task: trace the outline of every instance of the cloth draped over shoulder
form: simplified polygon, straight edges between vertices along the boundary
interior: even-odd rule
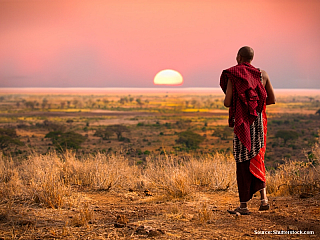
[[[223,71],[220,80],[220,85],[225,94],[226,93],[227,85],[229,79],[232,83],[233,87],[232,98],[232,103],[229,109],[229,126],[234,128],[234,132],[237,136],[243,145],[250,151],[251,147],[250,126],[254,122],[258,115],[258,113],[261,113],[265,104],[267,95],[266,91],[261,81],[261,74],[260,70],[254,67],[248,63],[242,63],[227,69]]]

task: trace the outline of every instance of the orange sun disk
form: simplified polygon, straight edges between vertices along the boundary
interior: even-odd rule
[[[157,73],[155,77],[154,78],[154,84],[157,85],[182,85],[183,81],[183,79],[182,75],[178,72],[174,70],[169,69],[165,69]]]

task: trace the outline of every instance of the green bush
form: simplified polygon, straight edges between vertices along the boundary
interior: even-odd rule
[[[195,149],[199,148],[199,144],[203,142],[205,138],[205,137],[202,136],[198,134],[188,130],[189,131],[186,131],[178,133],[179,138],[175,141],[178,143],[183,144],[189,149]]]
[[[297,132],[289,130],[280,130],[276,132],[275,137],[280,138],[284,140],[284,144],[286,144],[288,140],[293,140],[298,138],[299,136],[299,134]]]
[[[113,132],[107,128],[103,129],[97,129],[93,136],[101,137],[104,140],[108,140],[110,137],[111,136],[113,135]]]
[[[47,134],[46,134],[45,138],[50,138],[53,144],[56,148],[57,150],[61,150],[62,151],[68,149],[80,149],[81,147],[81,145],[86,139],[87,138],[78,133],[72,132],[73,131],[67,132],[56,131],[54,132],[50,132]]]
[[[231,128],[227,126],[217,126],[214,130],[214,131],[212,135],[212,136],[218,137],[222,140],[226,140],[230,138],[231,136],[232,138],[233,132],[233,128]]]

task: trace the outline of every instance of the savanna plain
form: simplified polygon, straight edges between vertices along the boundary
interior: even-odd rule
[[[259,192],[249,203],[251,214],[247,216],[230,215],[227,210],[239,206],[232,148],[233,130],[228,127],[228,109],[223,106],[223,95],[206,93],[148,93],[144,92],[72,93],[13,93],[0,93],[0,239],[259,239],[300,239],[319,238],[320,230],[320,148],[319,144],[320,116],[320,94],[293,94],[289,92],[277,95],[277,104],[267,107],[268,123],[267,148],[265,159],[267,174],[267,189],[271,210],[259,213]]]

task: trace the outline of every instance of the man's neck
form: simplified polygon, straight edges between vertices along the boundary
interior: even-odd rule
[[[246,61],[241,61],[237,64],[250,64],[251,66],[251,60],[250,62]]]

